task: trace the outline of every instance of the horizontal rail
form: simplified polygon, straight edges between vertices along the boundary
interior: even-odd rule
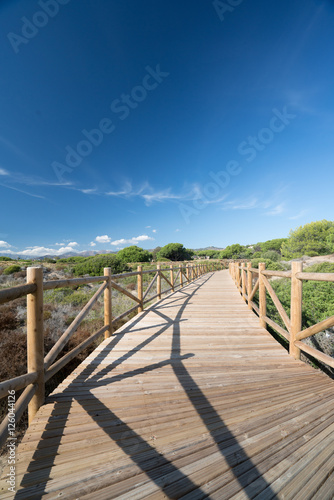
[[[28,284],[16,286],[16,287],[9,288],[0,290],[0,304],[2,304],[16,299],[27,295],[35,292],[37,288],[37,285],[33,283],[28,283]]]
[[[263,318],[269,326],[270,326],[274,329],[284,337],[288,340],[290,340],[290,333],[275,322],[266,316],[263,317]]]
[[[81,278],[76,278],[64,280],[55,280],[47,281],[43,282],[43,290],[50,290],[65,287],[75,286],[80,285],[92,283],[96,282],[100,282],[107,281],[107,277],[103,276],[97,276],[99,277]]]
[[[36,391],[37,387],[36,385],[29,385],[23,392],[19,398],[15,403],[15,424],[18,422],[27,408],[29,403],[33,397]],[[4,445],[7,439],[9,432],[9,418],[8,413],[2,422],[0,426],[0,448]]]
[[[323,353],[322,353],[316,349],[307,345],[300,341],[296,341],[295,343],[294,341],[295,346],[299,348],[302,351],[310,355],[316,359],[327,365],[328,365],[333,368],[334,368],[334,358],[331,357]]]
[[[301,272],[296,274],[296,277],[301,280],[326,281],[329,282],[334,282],[334,273],[315,273]]]
[[[109,325],[106,325],[99,330],[81,343],[53,364],[46,370],[45,375],[45,381],[47,381],[66,365],[69,362],[73,359],[79,354],[87,347],[93,342],[109,328]]]
[[[115,274],[111,275],[111,278],[114,279],[123,278],[125,277],[136,276],[140,273],[138,271],[134,271],[134,272],[123,273],[119,274]]]
[[[264,270],[260,273],[263,274],[266,276],[273,276],[285,278],[291,278],[292,274],[291,271],[278,271],[268,270]]]
[[[104,291],[107,287],[107,283],[104,283],[97,291],[94,295],[80,312],[67,329],[54,345],[45,358],[45,369],[49,368],[58,355],[61,351],[67,342],[74,333],[80,324],[89,312],[99,297]]]
[[[0,383],[0,399],[4,398],[4,397],[8,396],[8,391],[13,390],[17,391],[26,387],[31,384],[35,383],[37,379],[37,372],[32,372],[8,380]]]

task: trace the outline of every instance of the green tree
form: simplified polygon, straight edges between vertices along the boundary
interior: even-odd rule
[[[323,221],[312,222],[303,226],[301,226],[290,233],[288,240],[282,244],[282,256],[289,259],[300,257],[304,255],[312,256],[321,255],[325,255],[331,252],[332,248],[332,242],[334,239],[333,233],[334,229],[334,221],[321,220]]]
[[[82,262],[77,263],[72,270],[73,274],[77,276],[88,274],[92,276],[103,276],[103,269],[110,266],[112,274],[116,274],[129,271],[130,270],[126,263],[113,254],[102,254],[92,257],[88,257]]]
[[[202,250],[195,252],[198,256],[208,257],[207,256],[211,259],[218,259],[220,254],[220,251],[212,250]]]
[[[259,243],[256,245],[256,249],[260,248],[262,252],[273,251],[275,251],[281,253],[281,248],[283,243],[287,241],[287,238],[277,238],[279,239],[274,239],[268,240],[265,242]]]
[[[150,262],[152,259],[152,254],[146,250],[143,249],[137,246],[133,245],[125,248],[121,250],[117,253],[117,257],[123,261],[128,263],[139,262]]]
[[[157,247],[153,249],[152,254],[153,260],[156,261],[157,261],[157,255],[161,249],[160,245],[159,247],[158,245]]]
[[[191,251],[185,248],[182,244],[178,243],[170,243],[161,248],[157,255],[157,260],[164,258],[173,261],[179,261],[190,260],[192,256]]]
[[[222,259],[240,259],[247,258],[251,257],[253,252],[248,248],[239,244],[232,244],[234,245],[227,246],[224,250],[220,252],[220,256],[218,256]]]

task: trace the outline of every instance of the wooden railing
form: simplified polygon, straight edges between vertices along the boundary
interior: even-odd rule
[[[334,315],[312,326],[302,330],[302,297],[303,281],[308,280],[334,282],[334,273],[314,273],[303,272],[303,266],[302,262],[292,262],[291,271],[276,271],[266,270],[266,263],[260,263],[258,269],[252,268],[250,261],[246,264],[230,263],[229,266],[230,273],[249,308],[255,310],[259,317],[260,323],[265,329],[268,324],[289,342],[289,352],[295,359],[299,359],[302,351],[330,367],[334,368],[334,358],[325,354],[314,348],[303,343],[302,340],[312,336],[328,328],[334,326]],[[276,294],[268,279],[272,276],[291,279],[291,300],[290,317],[289,317]],[[269,294],[286,328],[283,328],[267,316],[266,291]],[[259,292],[259,306],[256,305],[253,299],[257,291]]]
[[[139,265],[136,272],[111,275],[111,268],[104,268],[104,276],[78,278],[61,280],[43,281],[43,269],[38,267],[31,267],[27,269],[27,284],[6,289],[0,290],[0,304],[5,303],[27,295],[27,373],[0,383],[0,399],[8,396],[8,391],[24,390],[16,402],[15,407],[15,425],[28,407],[28,424],[30,424],[45,398],[45,383],[74,358],[103,334],[105,338],[110,337],[116,324],[123,318],[136,311],[140,314],[144,309],[145,305],[155,299],[160,300],[163,294],[175,291],[178,287],[182,287],[206,273],[221,269],[223,265],[218,262],[203,261],[203,263],[172,266],[162,268],[160,264],[154,269],[144,270]],[[102,284],[57,341],[49,352],[44,357],[43,300],[43,291],[98,282]],[[104,295],[104,326],[62,357],[57,359],[64,347],[102,294]],[[112,289],[116,290],[133,300],[136,305],[114,318],[112,316]],[[137,275],[137,296],[114,281],[125,278]],[[8,438],[8,416],[0,424],[0,449]],[[154,276],[144,292],[143,281],[143,275],[152,274],[153,272]],[[166,290],[162,290],[162,279],[170,286]],[[156,295],[149,295],[153,288],[156,283]]]

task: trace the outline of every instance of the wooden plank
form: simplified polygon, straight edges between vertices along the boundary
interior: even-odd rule
[[[104,340],[55,390],[40,409],[18,449],[17,477],[18,485],[17,499],[42,498],[90,499],[183,498],[188,500],[232,498],[268,498],[283,492],[289,498],[305,500],[308,489],[319,499],[333,497],[334,487],[327,477],[333,471],[331,451],[334,427],[334,404],[333,381],[304,363],[293,359],[258,323],[258,319],[243,300],[227,271],[200,276],[197,281],[164,298],[129,321],[109,338]],[[5,471],[1,481],[0,498],[11,498],[6,492]]]

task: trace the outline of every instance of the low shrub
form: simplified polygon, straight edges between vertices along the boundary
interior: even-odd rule
[[[99,276],[103,275],[103,269],[110,266],[112,274],[117,274],[129,271],[129,268],[126,263],[113,254],[102,254],[96,256],[87,258],[82,262],[80,262],[73,267],[72,271],[75,276],[80,276],[88,274],[92,276]]]
[[[18,265],[10,265],[12,266],[8,266],[3,272],[4,275],[8,275],[21,271],[21,267]]]

